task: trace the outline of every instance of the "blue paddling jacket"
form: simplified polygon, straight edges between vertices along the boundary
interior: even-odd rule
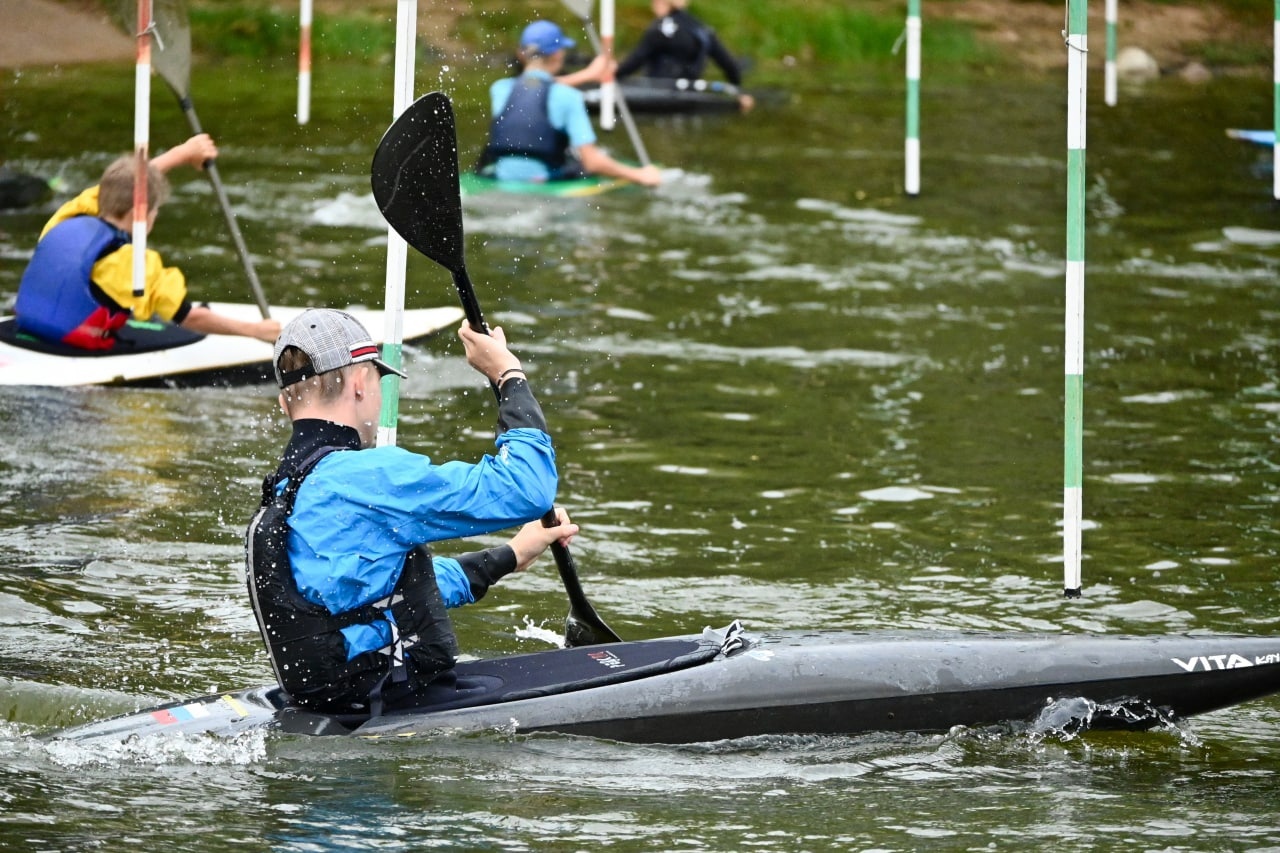
[[[453,461],[436,465],[428,457],[396,447],[360,449],[359,435],[353,428],[319,420],[298,420],[279,469],[264,481],[262,504],[246,534],[247,579],[251,599],[276,677],[290,697],[305,707],[339,713],[379,712],[385,686],[396,684],[393,695],[400,698],[453,666],[458,647],[445,609],[478,600],[492,584],[515,568],[516,558],[509,545],[448,559],[433,558],[425,546],[430,542],[493,532],[539,518],[552,508],[558,481],[553,449],[539,405],[524,379],[514,378],[502,383],[496,452],[475,463]]]

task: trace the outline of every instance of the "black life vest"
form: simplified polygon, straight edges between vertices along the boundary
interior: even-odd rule
[[[518,78],[506,103],[491,123],[489,142],[482,161],[486,165],[504,156],[523,156],[538,160],[545,164],[551,172],[556,173],[566,165],[569,142],[568,134],[552,126],[548,110],[548,103],[552,82],[526,73]]]
[[[388,598],[337,614],[304,598],[295,583],[288,553],[288,522],[301,482],[327,453],[350,449],[330,446],[318,449],[296,466],[286,463],[264,480],[261,507],[249,525],[246,536],[246,574],[250,598],[277,680],[294,702],[307,708],[335,713],[381,713],[384,687],[394,683],[396,695],[402,695],[453,667],[459,649],[435,576],[429,550],[421,546],[408,553],[401,574]],[[388,610],[393,616],[391,646],[348,659],[341,628],[386,619]],[[277,494],[278,483],[287,479],[286,487]]]

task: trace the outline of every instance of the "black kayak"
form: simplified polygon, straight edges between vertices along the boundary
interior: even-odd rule
[[[667,79],[640,77],[617,82],[617,86],[632,113],[703,113],[736,112],[740,110],[737,98],[739,89],[731,84],[701,79]],[[600,108],[600,88],[596,85],[581,87],[588,112],[598,113]]]
[[[386,737],[495,730],[514,733],[553,732],[640,743],[682,743],[785,734],[852,735],[869,732],[946,732],[953,728],[1031,723],[1048,714],[1056,726],[1146,729],[1280,692],[1280,637],[1005,634],[921,631],[873,633],[804,632],[751,636],[735,623],[723,631],[704,631],[703,635],[585,646],[458,663],[456,687],[436,692],[430,704],[369,719],[320,715],[290,705],[278,686],[261,687],[170,704],[56,732],[50,737],[77,741],[207,733],[224,737],[263,727],[299,734]]]
[[[21,172],[13,169],[6,164],[0,164],[0,210],[19,209],[34,206],[52,198],[56,186],[60,185],[59,179],[49,179]]]

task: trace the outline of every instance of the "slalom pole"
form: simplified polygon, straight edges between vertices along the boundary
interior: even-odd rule
[[[1106,0],[1105,7],[1106,29],[1105,91],[1104,99],[1107,106],[1114,106],[1117,101],[1117,68],[1116,64],[1117,36],[1118,0]]]
[[[908,12],[906,24],[907,43],[906,60],[906,115],[905,172],[904,189],[909,196],[917,196],[920,191],[919,86],[921,68],[921,36],[922,28],[920,0],[908,0]]]
[[[1086,76],[1087,72],[1087,0],[1067,0],[1069,30],[1066,40],[1068,60],[1066,278],[1064,432],[1064,597],[1073,598],[1081,595],[1083,366],[1084,261]]]
[[[300,32],[297,100],[296,117],[299,125],[305,125],[309,122],[310,110],[311,80],[311,38],[313,11],[313,0],[301,0],[300,13]]]
[[[603,130],[613,130],[616,123],[615,113],[616,83],[613,73],[609,71],[601,82],[600,123]],[[603,54],[607,60],[612,61],[615,30],[615,0],[601,0],[601,30],[600,34]]]
[[[1280,0],[1276,0],[1274,11],[1273,40],[1274,64],[1274,72],[1273,77],[1274,87],[1273,125],[1277,136],[1277,142],[1273,146],[1273,198],[1280,201]]]
[[[137,0],[136,40],[134,143],[135,173],[133,199],[132,246],[133,255],[132,272],[132,292],[135,297],[142,297],[145,292],[145,279],[148,212],[149,115],[151,64],[151,34],[153,27],[151,0]]]
[[[407,258],[407,243],[392,226],[388,225],[388,249],[386,275],[384,344],[382,350],[382,359],[397,370],[403,363],[403,320]],[[393,121],[403,113],[413,101],[417,19],[417,0],[398,0],[393,105]],[[400,377],[393,373],[382,378],[383,399],[376,446],[395,446],[397,437]]]

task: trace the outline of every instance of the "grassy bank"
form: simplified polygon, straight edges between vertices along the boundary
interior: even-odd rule
[[[767,74],[772,69],[819,66],[828,71],[901,68],[905,2],[832,0],[711,0],[694,4],[694,11],[717,31],[735,53],[751,59],[756,72]],[[530,0],[517,5],[495,0],[419,3],[419,18],[424,24],[423,51],[455,62],[480,61],[510,54],[519,28],[539,16],[556,20],[575,33],[581,30],[560,0]],[[235,57],[284,62],[295,61],[298,34],[297,3],[278,0],[188,0],[196,52],[206,59]],[[388,63],[393,58],[396,5],[392,0],[317,0],[313,31],[313,54],[318,62]],[[927,24],[923,31],[923,51],[932,70],[959,72],[978,69],[989,72],[1019,65],[1017,54],[998,48],[980,32],[998,23],[957,21],[949,16],[960,4],[946,0],[924,4]],[[1258,38],[1210,38],[1194,45],[1194,57],[1218,68],[1265,67],[1270,63],[1270,8],[1249,0],[1222,0],[1212,5],[1240,24],[1239,29]],[[627,0],[618,7],[618,26],[624,51],[652,19],[648,1]],[[1042,0],[1005,0],[1009,9],[1035,7],[1052,12],[1062,9],[1061,3]],[[999,5],[993,5],[990,17],[999,17]],[[1160,3],[1157,8],[1174,8],[1178,3]]]

